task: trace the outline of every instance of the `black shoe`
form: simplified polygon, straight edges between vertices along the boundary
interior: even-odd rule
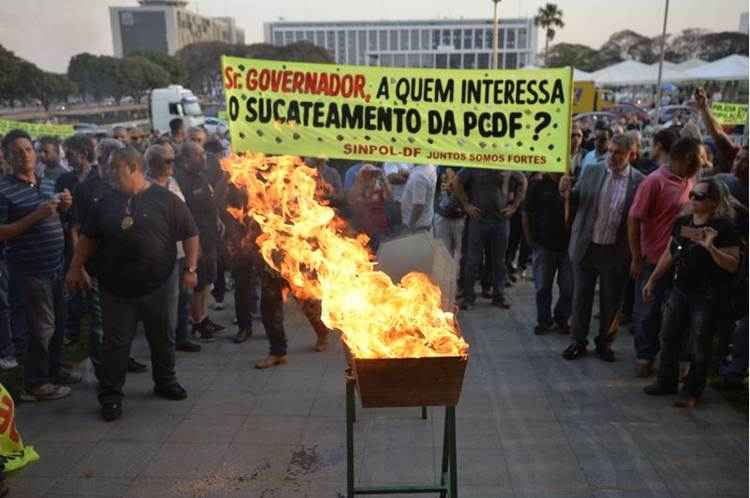
[[[211,342],[215,341],[214,334],[205,326],[206,320],[197,324],[193,324],[193,335],[198,337],[201,342]]]
[[[176,345],[176,350],[186,352],[199,352],[203,349],[200,345],[193,342],[189,340],[185,340],[185,341],[180,343]]]
[[[554,329],[560,334],[565,335],[571,334],[570,333],[570,328],[567,322],[568,321],[556,321]]]
[[[465,310],[467,311],[472,309],[475,305],[475,301],[473,300],[464,299],[460,304],[460,306],[459,306],[461,310]]]
[[[507,298],[503,295],[495,297],[494,297],[492,301],[492,305],[498,307],[502,309],[508,309],[511,307],[510,303]]]
[[[128,372],[133,373],[142,373],[147,371],[148,369],[147,365],[139,362],[135,360],[135,359],[131,357],[128,363]]]
[[[176,383],[165,387],[154,387],[154,394],[160,397],[171,400],[183,400],[188,397],[187,393],[183,387]]]
[[[572,343],[567,349],[562,352],[562,357],[567,360],[575,360],[587,355],[587,351],[586,346],[580,343]]]
[[[115,402],[108,402],[101,405],[101,416],[104,421],[109,422],[116,420],[122,416],[122,407],[121,403]]]
[[[204,328],[209,330],[212,334],[216,334],[225,330],[226,328],[227,327],[221,325],[214,322],[209,318],[208,317],[203,321],[204,325]]]
[[[242,328],[244,329],[239,329],[233,340],[234,342],[238,344],[246,342],[252,335],[252,329],[248,328]]]
[[[548,323],[540,323],[534,327],[534,334],[537,335],[545,335],[551,331],[552,329],[552,325]]]
[[[608,345],[603,347],[597,347],[596,352],[597,356],[603,361],[608,362],[615,362],[616,360],[614,351]]]
[[[643,388],[643,390],[646,394],[654,396],[660,396],[678,394],[678,387],[667,387],[657,382]]]

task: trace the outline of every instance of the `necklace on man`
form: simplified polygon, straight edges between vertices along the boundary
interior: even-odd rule
[[[134,218],[131,212],[131,202],[133,198],[131,196],[127,202],[125,211],[125,215],[121,222],[121,227],[123,230],[127,230],[131,228],[134,224]]]

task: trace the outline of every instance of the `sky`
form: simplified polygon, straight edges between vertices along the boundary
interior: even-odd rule
[[[69,58],[78,52],[112,55],[112,39],[108,7],[137,5],[137,0],[0,0],[0,44],[47,70],[61,72],[66,71]],[[189,8],[210,16],[234,16],[246,33],[246,43],[263,41],[262,23],[282,19],[292,21],[429,19],[442,18],[492,18],[492,4],[489,0],[266,0],[192,0]],[[597,48],[615,31],[630,29],[648,36],[655,36],[661,32],[665,0],[556,0],[564,14],[565,28],[560,31],[554,42],[582,43]],[[706,8],[706,0],[671,0],[668,32],[675,33],[689,27],[698,27],[715,31],[738,30],[740,13],[748,10],[748,0],[712,0],[710,9]],[[547,0],[500,0],[500,17],[531,17]],[[539,47],[544,46],[540,34]]]

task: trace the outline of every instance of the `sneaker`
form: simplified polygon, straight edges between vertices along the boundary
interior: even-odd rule
[[[186,399],[188,395],[185,389],[184,389],[180,384],[176,383],[171,385],[162,387],[154,387],[154,394],[160,397],[171,400],[177,401]]]
[[[0,358],[0,369],[4,370],[8,370],[13,369],[18,367],[19,365],[15,357],[9,356]]]
[[[142,373],[147,371],[148,369],[147,365],[139,362],[135,360],[135,359],[131,357],[128,362],[128,372],[133,373]]]
[[[510,303],[506,297],[503,295],[502,295],[495,297],[492,301],[492,305],[498,307],[502,309],[508,309],[511,307]]]
[[[246,328],[242,329],[239,329],[233,340],[233,342],[238,344],[246,342],[252,335],[252,329]]]
[[[556,321],[555,323],[554,330],[556,330],[559,334],[566,335],[570,334],[570,328],[567,321]]]
[[[108,402],[103,404],[102,404],[100,412],[103,420],[107,422],[111,422],[121,417],[122,415],[122,407],[121,403],[113,402]]]
[[[540,323],[535,326],[534,330],[534,334],[537,335],[545,335],[551,331],[552,330],[553,330],[552,324],[548,323]]]
[[[79,383],[82,381],[82,377],[79,373],[62,368],[55,379],[55,383],[58,385],[71,385]]]
[[[205,320],[197,324],[193,324],[193,335],[197,337],[201,342],[211,342],[215,341],[214,334],[205,325]]]
[[[31,390],[26,392],[26,397],[22,396],[25,401],[46,401],[62,399],[70,394],[71,390],[69,387],[48,383],[36,387]]]
[[[224,331],[226,327],[221,325],[214,322],[209,318],[207,317],[204,321],[204,328],[205,328],[209,330],[214,334]]]
[[[189,340],[185,340],[185,341],[180,343],[176,345],[176,350],[184,352],[199,352],[203,349],[200,345],[193,342]]]
[[[587,352],[586,345],[577,342],[572,344],[562,352],[562,357],[567,360],[575,360],[580,358],[586,356]]]

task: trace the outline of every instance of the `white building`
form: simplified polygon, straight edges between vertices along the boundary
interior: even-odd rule
[[[450,68],[489,68],[492,62],[493,32],[492,21],[484,19],[464,20],[367,21],[335,22],[273,22],[264,24],[264,42],[276,45],[285,45],[295,42],[305,40],[327,49],[339,64],[409,67]],[[519,68],[534,64],[537,51],[537,30],[532,19],[501,19],[499,37],[499,68]]]
[[[110,7],[110,15],[113,38],[114,55],[120,58],[138,50],[148,50],[173,55],[180,49],[188,44],[205,41],[221,41],[229,43],[244,43],[244,31],[237,27],[233,18],[224,17],[210,18],[199,15],[186,9],[188,2],[184,0],[139,0],[140,7]]]

